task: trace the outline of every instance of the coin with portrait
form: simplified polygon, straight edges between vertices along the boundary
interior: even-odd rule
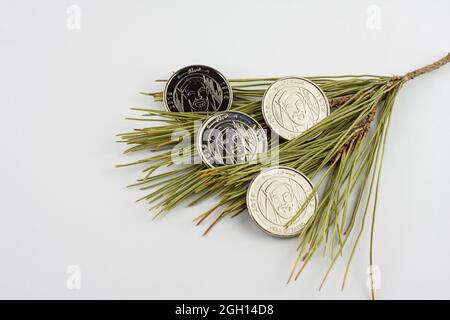
[[[216,167],[231,164],[237,164],[251,161],[257,159],[258,154],[266,152],[268,146],[266,133],[256,120],[244,113],[232,111],[218,113],[212,116],[203,124],[198,133],[197,140],[197,150],[204,163],[211,167]]]
[[[298,136],[318,123],[329,115],[330,110],[328,100],[323,91],[315,84],[311,81],[307,79],[295,77],[289,77],[277,80],[266,90],[262,102],[262,112],[265,120],[269,127],[281,137],[285,139],[290,140]]]
[[[230,108],[232,101],[232,90],[230,84],[220,72],[210,67],[202,65],[192,65],[183,68],[174,73],[171,78],[167,81],[163,96],[164,105],[168,111],[179,112],[210,112],[225,111]]]
[[[312,217],[318,205],[318,197],[316,191],[312,197],[310,196],[314,188],[312,183],[305,175],[294,169],[287,167],[280,166],[264,170],[253,179],[247,191],[247,205],[249,213],[255,223],[264,231],[271,235],[284,238],[291,237],[298,235],[311,217]],[[286,226],[309,199],[309,201],[302,213],[291,223],[286,228]]]

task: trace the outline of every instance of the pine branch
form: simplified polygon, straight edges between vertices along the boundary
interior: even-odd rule
[[[205,120],[209,115],[200,113],[169,112],[151,109],[137,108],[132,109],[144,113],[133,120],[162,123],[118,135],[120,141],[128,146],[124,153],[150,151],[151,155],[137,161],[119,166],[144,165],[143,177],[133,184],[150,193],[140,199],[152,203],[152,210],[158,210],[157,216],[190,199],[193,206],[205,198],[214,196],[219,199],[216,205],[193,220],[198,226],[212,217],[212,221],[205,231],[206,235],[224,216],[234,216],[246,210],[246,192],[248,184],[263,168],[271,166],[276,159],[280,165],[292,167],[317,180],[316,187],[300,209],[287,225],[299,217],[316,190],[324,189],[322,198],[314,216],[309,220],[299,235],[298,256],[290,278],[298,278],[314,254],[321,248],[330,255],[331,263],[320,286],[321,289],[333,266],[343,254],[343,250],[356,226],[359,216],[362,220],[350,253],[342,285],[344,287],[351,262],[360,238],[364,230],[366,219],[371,215],[370,250],[369,256],[371,267],[373,263],[373,245],[375,217],[383,154],[393,106],[398,92],[406,82],[442,67],[450,61],[450,54],[431,64],[400,76],[393,77],[365,75],[357,76],[309,77],[325,92],[333,112],[326,118],[295,139],[282,142],[277,150],[273,149],[261,155],[256,163],[247,163],[208,169],[204,164],[192,164],[169,170],[174,165],[173,154],[182,154],[179,159],[193,159],[196,150],[192,145],[188,148],[178,146],[181,140],[193,141],[196,122]],[[232,109],[249,114],[262,124],[261,101],[266,88],[280,78],[232,79],[233,101]],[[162,102],[162,92],[148,93],[158,102]],[[173,133],[176,129],[181,133],[173,141]],[[169,168],[168,172],[156,173],[159,169]],[[370,295],[374,298],[373,285]]]

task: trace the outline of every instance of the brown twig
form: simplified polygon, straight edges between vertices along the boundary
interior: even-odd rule
[[[413,79],[417,77],[435,70],[441,67],[450,62],[450,53],[447,54],[447,55],[433,63],[415,70],[410,72],[409,72],[402,77],[402,81],[405,82]]]
[[[334,162],[339,160],[345,153],[347,153],[352,146],[356,145],[363,140],[366,136],[375,117],[376,113],[376,106],[370,112],[366,118],[365,121],[358,125],[354,130],[347,141],[342,146],[337,152],[334,157],[329,161]]]
[[[348,95],[342,96],[334,98],[329,99],[329,105],[331,109],[334,109],[340,107],[353,97],[352,93]]]

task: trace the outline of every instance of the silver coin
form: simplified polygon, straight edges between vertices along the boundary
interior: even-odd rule
[[[210,67],[202,65],[193,65],[182,68],[173,74],[166,84],[163,96],[164,104],[168,111],[179,112],[210,112],[225,111],[229,109],[232,103],[232,90],[230,84],[220,72]]]
[[[255,223],[264,231],[274,236],[283,238],[292,237],[298,235],[311,217],[313,216],[318,205],[318,198],[317,193],[313,196],[303,212],[286,228],[285,226],[297,213],[313,190],[313,184],[305,175],[294,169],[280,166],[268,169],[263,171],[253,179],[247,191],[247,205],[249,213]]]
[[[327,97],[321,89],[311,81],[303,78],[293,77],[276,80],[265,92],[262,102],[262,112],[265,120],[269,127],[281,137],[288,140],[294,139],[329,115],[330,109]]]
[[[197,149],[204,163],[211,167],[216,167],[225,165],[242,163],[251,161],[257,159],[257,154],[266,152],[268,146],[266,133],[256,120],[244,113],[232,111],[218,113],[209,118],[202,126],[197,137]]]

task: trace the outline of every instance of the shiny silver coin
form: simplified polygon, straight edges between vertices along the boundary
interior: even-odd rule
[[[225,111],[229,109],[232,103],[232,90],[230,84],[222,74],[216,70],[210,67],[202,65],[192,65],[183,68],[174,73],[166,84],[163,96],[164,104],[168,111],[179,112],[210,112]]]
[[[303,205],[314,188],[312,182],[304,175],[295,169],[280,166],[268,169],[262,172],[253,179],[247,191],[247,205],[250,215],[256,224],[264,231],[274,236],[283,238],[292,237],[298,235],[308,221],[313,215],[318,205],[318,198],[317,193],[311,198],[305,209],[295,221],[286,228],[285,225],[293,218]]]
[[[327,97],[321,89],[311,81],[303,78],[293,77],[288,77],[276,81],[268,88],[264,95],[262,102],[262,112],[265,120],[269,127],[281,137],[288,140],[294,139],[329,115],[330,109]]]
[[[219,113],[211,117],[204,123],[199,131],[197,138],[197,150],[204,163],[211,167],[216,167],[231,164],[237,164],[251,161],[257,159],[257,154],[266,152],[268,146],[266,133],[256,120],[241,112],[229,111]]]

